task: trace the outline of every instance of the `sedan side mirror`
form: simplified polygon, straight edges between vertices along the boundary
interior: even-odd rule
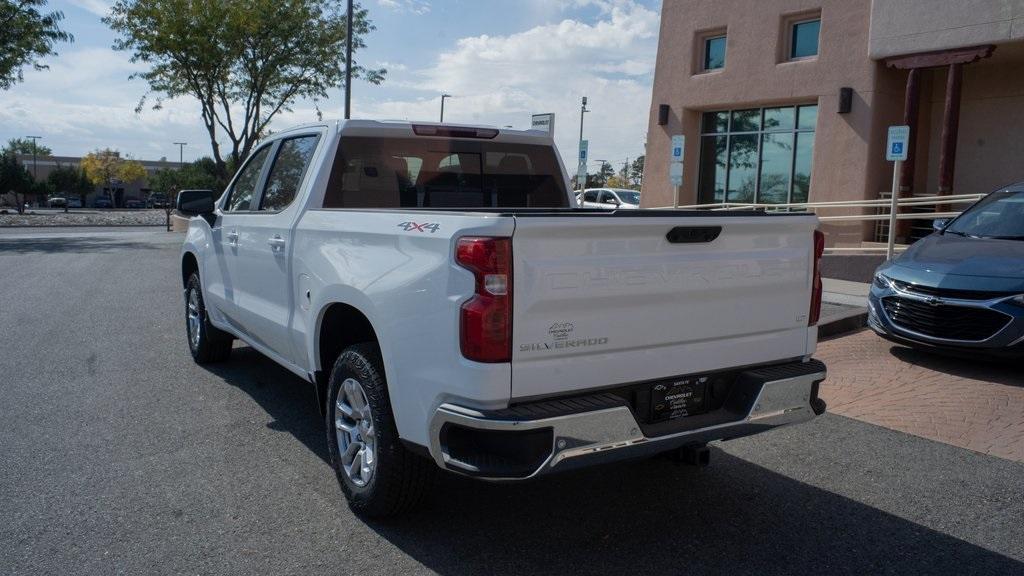
[[[933,230],[938,231],[942,231],[946,227],[949,222],[949,218],[945,218],[941,219],[937,219],[933,220],[932,226]]]
[[[205,216],[213,213],[215,208],[213,190],[183,190],[178,193],[176,204],[176,208],[178,212],[184,216]]]

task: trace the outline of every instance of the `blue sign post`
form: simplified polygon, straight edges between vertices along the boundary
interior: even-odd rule
[[[898,206],[901,162],[907,160],[910,134],[910,126],[889,126],[886,148],[886,160],[894,162],[893,167],[893,182],[892,187],[888,236],[887,259],[891,260],[894,256]]]

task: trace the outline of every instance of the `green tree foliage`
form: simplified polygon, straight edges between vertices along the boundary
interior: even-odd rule
[[[65,198],[78,194],[77,188],[80,174],[79,170],[70,166],[58,166],[47,176],[47,182],[52,193]],[[65,212],[67,212],[67,206],[65,202]]]
[[[629,179],[633,187],[639,189],[642,184],[645,161],[645,155],[641,155],[634,160],[631,164],[629,172]]]
[[[6,90],[23,80],[23,68],[30,65],[37,70],[48,68],[41,60],[47,56],[56,55],[54,47],[58,42],[73,42],[73,37],[59,28],[58,24],[64,18],[60,10],[46,13],[40,11],[46,6],[46,0],[0,0],[0,90]]]
[[[615,175],[615,171],[611,164],[607,162],[602,162],[601,166],[596,174],[587,174],[586,188],[605,187],[608,179]]]
[[[173,201],[178,191],[186,189],[208,189],[217,191],[222,187],[216,173],[216,163],[211,158],[205,157],[184,166],[180,169],[161,169],[154,173],[149,180],[150,188],[154,191],[164,194]]]
[[[154,109],[165,99],[188,95],[198,100],[220,179],[227,179],[229,162],[236,165],[265,134],[272,119],[300,98],[318,102],[343,83],[346,30],[344,3],[326,0],[117,0],[104,20],[118,36],[113,48],[132,52],[132,61],[147,64],[149,69],[134,75],[146,80],[157,99]],[[365,9],[357,7],[354,20],[354,50],[366,47],[362,38],[373,29]],[[386,71],[353,66],[354,75],[375,84],[382,82]],[[224,154],[219,143],[226,141],[230,149]],[[139,109],[146,105],[143,97]]]
[[[0,154],[0,196],[12,195],[18,212],[22,214],[24,207],[25,195],[31,191],[33,182],[31,175],[18,161],[14,153],[4,149]]]
[[[17,154],[33,154],[33,140],[29,139],[15,138],[11,138],[8,142],[5,148]],[[35,151],[38,156],[48,156],[52,155],[52,149],[44,145],[37,142],[35,145]]]

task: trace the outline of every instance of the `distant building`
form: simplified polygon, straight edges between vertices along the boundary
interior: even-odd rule
[[[680,205],[726,202],[776,203],[876,199],[891,187],[893,166],[884,159],[887,126],[906,124],[913,128],[908,160],[901,171],[903,196],[987,192],[1024,178],[1024,31],[1024,0],[973,2],[922,0],[678,0],[663,3],[642,197],[646,207],[673,205],[674,190],[669,181],[670,142],[673,134],[685,135],[684,179],[678,194]],[[854,222],[837,232],[853,242],[872,238],[875,225]]]
[[[50,173],[58,167],[66,167],[79,168],[82,158],[69,156],[37,156],[34,162],[32,154],[18,154],[16,159],[39,181],[46,181]],[[123,206],[127,200],[132,199],[145,200],[150,191],[149,183],[145,180],[117,185],[111,190],[103,186],[98,186],[86,197],[86,202],[89,206],[98,197],[107,197],[117,206]],[[137,160],[146,169],[148,176],[161,169],[180,169],[183,164],[162,159],[157,161],[143,160]],[[33,199],[30,194],[29,202],[33,204],[42,203],[44,199]],[[61,194],[65,191],[55,191],[54,194]]]

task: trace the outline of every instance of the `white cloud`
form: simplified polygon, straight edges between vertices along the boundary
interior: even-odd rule
[[[409,12],[422,15],[430,11],[430,3],[425,0],[378,0],[378,4],[382,7],[401,12]]]
[[[590,142],[590,157],[618,162],[641,153],[647,125],[659,14],[631,1],[569,0],[570,5],[595,4],[603,10],[598,21],[591,23],[568,19],[505,36],[482,35],[460,39],[453,50],[440,54],[432,67],[390,79],[389,84],[425,94],[419,97],[356,104],[357,115],[381,118],[433,120],[437,117],[441,92],[455,95],[446,105],[446,121],[527,127],[531,113],[556,112],[556,140],[570,171],[574,171],[579,126],[580,96],[588,96],[590,113],[586,115],[585,136]]]
[[[148,109],[137,115],[134,110],[147,88],[144,81],[126,82],[132,73],[145,69],[144,65],[130,62],[128,54],[103,48],[86,48],[65,51],[50,63],[50,69],[41,71],[26,70],[24,83],[0,94],[0,140],[31,133],[42,135],[45,143],[59,155],[79,155],[96,148],[112,147],[143,159],[155,159],[172,153],[170,142],[184,138],[195,145],[192,156],[208,148],[205,132],[198,120],[198,106],[190,99],[178,99],[165,102],[162,110],[154,111]]]
[[[382,89],[360,84],[352,104],[355,118],[437,120],[441,92],[455,95],[446,105],[446,121],[528,128],[531,113],[556,112],[556,141],[570,171],[574,171],[581,96],[589,97],[585,126],[591,157],[619,162],[642,153],[649,111],[659,14],[634,2],[602,0],[566,0],[566,10],[578,9],[581,3],[599,5],[597,17],[587,21],[566,18],[509,35],[481,35],[463,38],[450,49],[437,55],[426,69],[407,69],[395,56],[382,55],[380,65],[391,72]],[[57,154],[77,155],[99,147],[113,147],[147,160],[177,154],[170,142],[187,140],[186,159],[210,154],[209,140],[199,117],[199,105],[189,97],[166,102],[162,110],[133,111],[148,85],[142,80],[126,81],[132,73],[145,69],[145,65],[130,62],[128,54],[101,47],[87,48],[73,45],[52,61],[50,71],[26,70],[24,83],[0,94],[0,140],[40,133]],[[298,102],[292,111],[278,116],[271,129],[317,120],[312,102]],[[327,118],[340,117],[340,90],[322,105]]]
[[[69,3],[101,17],[105,16],[109,13],[112,3],[107,0],[69,0]]]

